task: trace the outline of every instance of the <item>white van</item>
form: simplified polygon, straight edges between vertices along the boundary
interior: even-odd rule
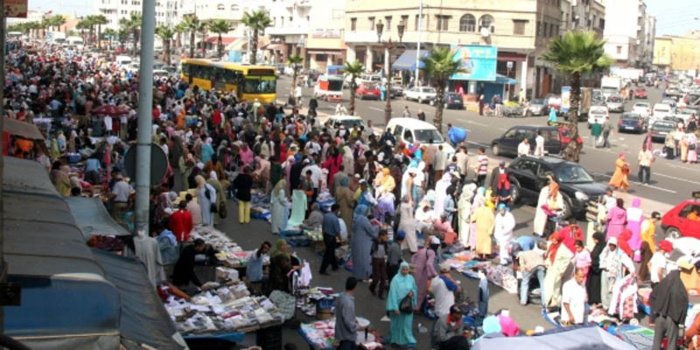
[[[391,130],[391,132],[398,141],[402,140],[403,142],[412,143],[417,140],[421,145],[425,145],[429,144],[429,140],[433,139],[433,144],[437,146],[442,145],[444,151],[448,154],[448,158],[455,153],[455,150],[433,125],[429,123],[415,119],[409,118],[392,118],[389,122],[387,127]]]
[[[672,109],[671,105],[662,103],[658,103],[654,105],[652,112],[652,123],[653,125],[653,121],[662,120],[664,117],[673,115]]]
[[[82,38],[77,36],[71,36],[66,39],[67,44],[70,45],[75,45],[81,47],[83,46],[84,42]]]
[[[133,62],[130,56],[116,56],[115,61],[120,67],[125,67]]]

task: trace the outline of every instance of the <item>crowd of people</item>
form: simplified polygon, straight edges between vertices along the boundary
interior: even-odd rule
[[[655,230],[660,215],[656,211],[646,219],[637,198],[628,209],[611,189],[601,202],[595,229],[588,237],[575,222],[562,223],[563,198],[553,177],[539,194],[534,221],[534,235],[516,238],[511,185],[503,160],[489,172],[489,159],[481,147],[473,159],[464,143],[456,145],[457,152],[449,155],[441,144],[410,142],[396,138],[390,129],[377,134],[373,128],[333,129],[312,117],[302,115],[299,109],[239,99],[235,92],[206,91],[178,78],[161,78],[154,82],[152,136],[170,160],[166,176],[151,191],[151,226],[162,248],[188,242],[193,225],[217,226],[227,215],[228,198],[237,198],[239,224],[250,224],[252,191],[270,196],[271,232],[276,235],[294,225],[322,231],[326,250],[318,273],[326,274],[339,268],[334,247],[349,241],[354,280],[347,283],[346,290],[353,292],[357,281],[368,281],[371,292],[385,301],[391,325],[390,343],[409,348],[418,348],[413,333],[413,313],[422,310],[428,294],[435,298],[436,323],[433,336],[439,349],[468,349],[455,293],[462,291],[444,260],[444,252],[471,251],[476,259],[512,266],[522,278],[519,300],[524,306],[530,299],[530,280],[539,280],[541,306],[561,309],[562,323],[579,324],[585,321],[586,304],[601,306],[610,313],[628,319],[628,305],[619,301],[633,283],[649,280],[654,284],[662,283],[668,271],[665,258],[672,247],[669,241],[655,242]],[[46,166],[58,191],[66,196],[88,191],[102,193],[115,220],[133,232],[133,190],[123,172],[124,151],[135,144],[139,77],[93,55],[72,55],[48,46],[32,55],[20,48],[10,51],[5,89],[5,116],[32,123],[35,118],[52,118],[45,142],[19,147],[15,155],[36,160]],[[264,242],[252,258],[251,278],[262,280],[260,256],[269,252],[271,260],[269,283],[261,289],[290,291],[289,272],[302,268],[283,238],[273,244]],[[193,258],[182,262],[168,255],[180,284],[201,284],[191,272]],[[488,318],[488,287],[484,270],[479,272],[479,315]],[[120,115],[97,115],[92,112],[103,106],[116,106],[122,111]],[[73,153],[87,157],[84,168],[76,168],[69,158]],[[205,249],[205,242],[197,241],[186,253],[188,257]],[[174,190],[195,190],[176,205]],[[338,302],[342,318],[353,299],[342,297]],[[317,203],[319,198],[332,198],[335,203],[328,210]],[[640,271],[635,271],[634,261],[642,263]],[[593,240],[592,251],[585,246]]]

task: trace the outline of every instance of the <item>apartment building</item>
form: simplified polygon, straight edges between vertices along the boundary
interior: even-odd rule
[[[369,71],[376,71],[387,62],[393,62],[407,52],[415,58],[419,41],[421,54],[437,46],[474,49],[492,47],[496,52],[495,57],[481,57],[485,60],[492,59],[496,61],[490,74],[482,74],[490,79],[498,75],[519,81],[512,94],[526,93],[528,97],[539,96],[558,89],[552,84],[555,71],[550,63],[538,58],[551,38],[559,35],[562,24],[561,0],[404,0],[399,2],[386,0],[347,0],[345,24],[345,38],[348,60],[360,60]],[[464,91],[470,94],[479,94],[482,86],[490,81],[472,75],[465,83]],[[379,43],[377,25],[380,21],[383,27],[381,40],[399,43],[396,48],[390,51],[388,60],[383,45]],[[399,22],[404,26],[403,36],[399,38]]]
[[[660,69],[664,69],[668,71],[673,70],[692,70],[690,69],[700,70],[700,35],[694,35],[691,31],[684,36],[663,36],[654,39],[654,47],[653,64]]]
[[[644,51],[642,59],[642,66],[645,68],[650,68],[653,63],[654,49],[655,40],[656,34],[656,17],[647,13],[645,17],[645,22]]]
[[[133,13],[142,14],[142,0],[93,0],[93,13],[104,15],[107,19],[109,23],[102,28],[119,29],[119,20],[129,18]],[[156,0],[156,25],[165,25],[172,26],[178,23],[181,19],[181,15],[179,15],[180,3],[176,0]]]
[[[566,31],[573,30],[593,31],[597,34],[599,38],[603,38],[605,23],[605,18],[606,8],[601,0],[567,0],[562,2],[562,26],[561,35],[565,34]]]
[[[627,67],[640,67],[644,64],[643,59],[646,49],[646,6],[643,0],[605,0],[606,18],[604,32],[604,38],[607,42],[605,46],[605,52],[615,60],[614,66]]]

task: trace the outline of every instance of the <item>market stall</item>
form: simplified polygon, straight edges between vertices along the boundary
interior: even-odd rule
[[[335,328],[335,317],[328,319],[300,325],[299,331],[302,336],[307,342],[313,350],[331,350],[336,349]],[[371,323],[366,319],[358,317],[357,321],[359,329],[365,329],[357,332],[357,346],[361,349],[369,350],[380,349],[384,349],[381,343],[385,342],[377,331],[367,329]]]
[[[26,159],[35,159],[34,148],[34,143],[40,141],[44,141],[44,137],[36,126],[28,123],[9,118],[4,118],[3,141],[3,155]]]

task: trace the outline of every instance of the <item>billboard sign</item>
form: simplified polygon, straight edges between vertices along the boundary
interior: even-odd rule
[[[570,107],[571,87],[569,86],[563,86],[562,88],[561,97],[561,101],[560,112],[566,113],[569,112]]]
[[[28,0],[4,0],[4,13],[6,18],[27,18],[27,14]]]
[[[452,45],[451,50],[454,54],[453,59],[456,61],[461,61],[461,67],[465,72],[454,74],[450,79],[455,80],[496,81],[497,47],[493,46],[471,45]]]

